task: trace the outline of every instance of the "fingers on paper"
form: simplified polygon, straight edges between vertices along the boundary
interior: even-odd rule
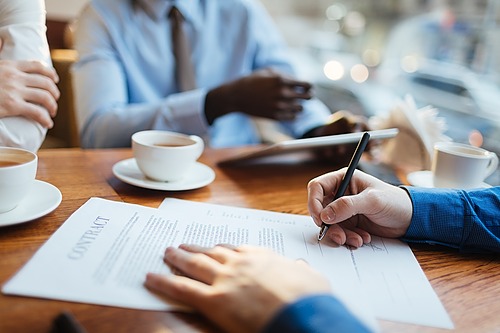
[[[327,233],[327,237],[337,244],[342,245],[347,245],[358,248],[363,245],[371,242],[371,236],[369,233],[362,229],[355,227],[351,229],[346,227],[341,224],[333,224],[329,229]]]
[[[183,276],[171,275],[170,276],[152,273],[148,273],[146,276],[145,286],[151,290],[162,294],[189,305],[195,305],[207,296],[210,291],[209,286],[201,282]]]
[[[215,275],[221,264],[212,258],[202,253],[196,252],[190,252],[180,248],[168,247],[165,253],[164,261],[175,271],[179,271],[185,276],[204,283],[209,284],[213,282]]]
[[[297,265],[301,266],[302,267],[309,267],[310,269],[310,266],[306,259],[302,258],[297,258],[295,261]]]
[[[235,246],[228,244],[219,244],[214,247],[206,248],[208,247],[202,247],[197,245],[187,244],[181,244],[179,248],[191,253],[198,253],[203,254],[222,264],[227,262],[228,259],[234,255]]]
[[[219,245],[211,248],[202,247],[197,245],[183,244],[178,248],[170,247],[166,249],[165,254],[164,261],[171,269],[174,274],[181,275],[197,280],[206,284],[212,284],[217,276],[224,270],[224,264],[233,257],[237,255],[234,246],[226,244]]]

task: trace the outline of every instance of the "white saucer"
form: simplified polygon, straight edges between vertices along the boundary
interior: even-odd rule
[[[51,212],[58,207],[62,199],[62,195],[58,188],[48,183],[36,179],[30,191],[24,199],[19,203],[17,207],[10,211],[4,213],[0,213],[0,226],[5,226],[17,224],[34,220]]]
[[[430,188],[434,188],[432,176],[432,172],[428,170],[425,171],[419,171],[410,173],[407,175],[407,179],[410,184],[414,186]],[[483,182],[480,186],[482,188],[488,188],[492,186],[488,184]]]
[[[215,172],[209,167],[197,161],[194,166],[184,178],[180,180],[172,182],[162,182],[149,179],[140,171],[134,158],[130,158],[116,163],[112,169],[114,175],[119,179],[126,183],[136,186],[149,189],[171,191],[177,191],[194,189],[209,185],[215,178]]]

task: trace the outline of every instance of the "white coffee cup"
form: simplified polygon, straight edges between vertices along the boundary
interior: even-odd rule
[[[147,130],[133,134],[132,139],[132,150],[138,166],[142,173],[153,180],[160,181],[177,181],[184,177],[195,164],[197,160],[201,155],[204,149],[204,143],[202,138],[194,135],[187,135],[174,132],[155,130]]]
[[[36,175],[38,159],[37,155],[30,151],[18,148],[0,147],[0,214],[15,209],[25,196],[26,196],[34,182]]]
[[[496,170],[498,166],[498,159],[497,155],[484,149],[469,145],[453,142],[440,142],[435,145],[432,166],[433,183],[435,187],[444,188],[456,188],[465,189],[481,187],[482,182]]]

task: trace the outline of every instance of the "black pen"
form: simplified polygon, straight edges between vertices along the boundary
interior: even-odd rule
[[[364,132],[357,146],[353,156],[350,161],[347,170],[342,179],[339,187],[334,197],[333,201],[343,196],[348,186],[352,176],[366,147],[370,137],[369,133]],[[321,241],[324,237],[329,227],[330,226],[323,222],[318,236],[318,241]]]
[[[61,313],[54,319],[52,328],[50,333],[85,333],[87,332],[70,312],[65,311]]]

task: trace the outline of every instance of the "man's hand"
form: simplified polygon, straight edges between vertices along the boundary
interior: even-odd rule
[[[231,112],[241,112],[255,116],[279,120],[292,120],[303,110],[301,102],[312,98],[311,88],[311,84],[307,82],[295,80],[270,69],[264,69],[255,72],[250,75],[228,83],[212,90],[207,95],[205,105],[205,112],[208,122],[212,123],[216,118]]]
[[[346,168],[322,175],[310,181],[308,185],[308,209],[316,225],[321,226],[323,222],[330,225],[326,235],[339,245],[347,244],[356,248],[370,242],[372,234],[383,237],[396,238],[402,237],[406,232],[410,224],[413,213],[413,207],[409,194],[402,188],[391,185],[358,170],[354,172],[345,195],[337,200],[332,201],[341,181],[345,174]]]
[[[32,119],[45,127],[50,128],[54,125],[52,119],[56,114],[57,110],[57,103],[60,93],[56,85],[59,79],[54,69],[48,67],[37,61],[22,61],[0,60],[0,118],[14,116],[21,116]],[[3,42],[0,39],[0,51]]]
[[[188,245],[182,245],[178,248],[168,248],[165,253],[164,261],[177,275],[168,275],[148,274],[145,285],[152,290],[188,305],[199,311],[227,332],[258,333],[282,307],[308,295],[315,294],[332,293],[327,279],[304,262],[290,260],[268,249],[250,246],[242,246],[235,249],[219,246],[209,249]]]
[[[336,111],[330,118],[327,124],[317,128],[307,134],[306,137],[313,137],[333,135],[367,131],[369,129],[366,118],[355,115],[347,111]],[[318,158],[328,161],[339,167],[347,166],[355,150],[357,143],[349,144],[338,145],[316,151]],[[371,148],[372,143],[370,141],[367,151]]]

